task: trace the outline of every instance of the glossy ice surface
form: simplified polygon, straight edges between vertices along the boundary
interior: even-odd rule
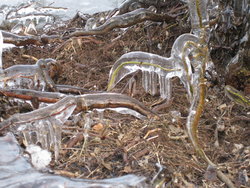
[[[116,178],[101,180],[93,180],[75,179],[71,179],[56,175],[46,173],[42,173],[33,168],[29,161],[31,160],[23,155],[23,150],[19,146],[17,141],[12,133],[8,133],[5,137],[0,137],[0,146],[1,150],[0,155],[0,187],[7,187],[11,188],[22,187],[51,187],[56,188],[67,187],[71,188],[84,187],[82,188],[93,187],[108,188],[115,187],[119,188],[132,187],[145,187],[145,178],[133,175],[128,175]]]

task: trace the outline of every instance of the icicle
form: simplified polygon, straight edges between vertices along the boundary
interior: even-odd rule
[[[35,144],[41,144],[42,148],[45,149],[49,150],[54,149],[55,160],[57,161],[59,156],[59,152],[61,143],[61,127],[73,112],[76,107],[76,105],[71,105],[69,104],[75,101],[66,100],[70,102],[68,103],[63,103],[63,100],[58,102],[58,106],[60,106],[53,112],[49,111],[47,111],[51,113],[51,116],[46,117],[44,118],[40,118],[38,117],[31,122],[33,123],[24,123],[17,128],[17,130],[22,132],[27,143],[27,145]],[[46,113],[46,109],[50,109],[50,106],[43,108]],[[29,121],[27,117],[27,121]],[[35,135],[31,134],[35,133]],[[52,115],[54,113],[56,114]],[[31,117],[34,118],[36,117]]]
[[[198,37],[192,34],[183,34],[177,38],[173,45],[171,52],[171,57],[168,58],[153,54],[144,52],[130,52],[121,56],[115,63],[112,68],[110,72],[109,79],[108,90],[111,90],[119,82],[125,77],[139,70],[143,71],[142,72],[142,85],[146,92],[154,96],[157,92],[157,82],[160,82],[160,87],[161,97],[165,98],[172,95],[167,93],[163,94],[163,92],[171,92],[171,89],[165,89],[165,80],[160,80],[162,76],[170,79],[174,77],[179,77],[181,81],[186,89],[188,93],[189,98],[191,101],[193,93],[191,92],[192,76],[192,69],[190,63],[189,55],[195,50],[199,41]],[[157,81],[157,76],[158,74],[159,81]],[[170,88],[171,86],[166,87]]]
[[[142,71],[142,86],[144,89],[147,94],[149,91],[149,72],[147,71]]]
[[[91,126],[93,122],[92,117],[92,112],[88,112],[88,113],[84,115],[84,121],[85,119],[84,126],[84,132],[83,134],[84,138],[84,142],[79,156],[82,156],[82,154],[86,148],[87,143],[88,141],[89,135],[89,131]]]
[[[171,81],[170,79],[165,77],[166,76],[159,76],[160,84],[160,92],[161,98],[169,100],[171,99],[171,94],[172,88]]]
[[[157,74],[153,71],[150,72],[149,81],[149,92],[153,97],[157,92],[157,85],[158,81],[157,78]]]
[[[101,109],[97,109],[98,114],[98,118],[101,123],[104,123],[104,110],[103,109],[99,110]]]
[[[129,79],[129,85],[128,83],[129,91],[129,95],[133,97],[134,93],[135,95],[136,90],[136,86],[137,82],[136,84],[136,79],[133,77]]]
[[[0,29],[0,75],[3,71],[2,58],[3,44],[3,39],[2,32]]]

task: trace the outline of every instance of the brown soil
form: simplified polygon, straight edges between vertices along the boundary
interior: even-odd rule
[[[69,123],[63,126],[63,144],[58,163],[52,163],[51,167],[57,174],[88,179],[98,179],[115,177],[127,174],[135,174],[147,177],[149,183],[158,171],[156,164],[160,163],[164,168],[157,181],[163,181],[171,187],[226,187],[223,183],[219,180],[208,170],[205,162],[197,156],[187,135],[185,125],[189,106],[184,89],[177,78],[173,83],[173,99],[172,104],[160,111],[160,120],[149,119],[140,120],[128,115],[122,115],[107,111],[104,115],[104,119],[99,119],[97,112],[93,114],[94,121],[90,130],[88,139],[82,153],[84,139],[78,134],[79,140],[72,145],[75,134],[84,132],[81,120],[78,124]],[[43,47],[33,46],[28,46],[21,48],[15,48],[3,54],[4,68],[17,64],[35,64],[34,60],[22,57],[22,55],[29,55],[38,58],[53,58],[57,60],[57,66],[52,75],[54,81],[58,84],[64,84],[82,87],[95,91],[105,91],[107,87],[109,72],[115,61],[124,53],[137,50],[149,52],[165,56],[169,56],[173,41],[182,33],[188,32],[188,29],[184,29],[177,26],[168,29],[163,25],[153,24],[149,26],[139,24],[122,31],[113,31],[102,36],[94,36],[68,40],[68,42],[51,44]],[[199,129],[199,139],[206,153],[212,161],[220,166],[222,171],[239,187],[246,187],[250,185],[245,182],[245,172],[249,177],[250,165],[250,137],[249,120],[244,119],[247,115],[247,110],[235,105],[232,108],[232,102],[224,96],[223,88],[219,85],[212,85],[208,90],[205,109],[201,118]],[[149,108],[156,102],[160,100],[159,96],[153,97],[146,93],[138,86],[137,92],[133,97],[146,104]],[[5,102],[1,116],[6,118],[14,112],[24,112],[28,110]],[[121,92],[126,84],[126,80],[115,88],[114,92]],[[182,116],[174,121],[173,111],[179,111]],[[216,130],[218,130],[218,141],[219,145],[215,146],[216,138]],[[71,142],[70,148],[65,147]],[[127,94],[127,88],[123,93]]]

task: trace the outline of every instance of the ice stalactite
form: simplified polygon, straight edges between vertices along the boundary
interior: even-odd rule
[[[51,106],[43,108],[44,113],[48,110],[49,115],[45,116],[45,113],[43,117],[37,117],[37,119],[31,115],[29,119],[27,113],[26,116],[26,121],[18,126],[17,130],[23,133],[24,138],[27,145],[36,144],[34,145],[39,144],[41,145],[43,149],[52,150],[54,150],[55,160],[58,160],[59,156],[59,152],[61,144],[61,138],[62,126],[64,123],[71,115],[76,107],[76,104],[74,104],[74,101],[69,101],[65,102],[64,100],[57,102],[59,103],[55,105],[59,107],[51,110]]]
[[[93,112],[91,111],[90,111],[84,115],[84,123],[83,127],[84,131],[83,133],[84,141],[80,154],[80,156],[81,156],[85,149],[86,149],[89,138],[89,131],[93,122],[93,120],[92,116]],[[102,112],[100,112],[102,115],[104,110],[100,110]]]
[[[0,29],[0,75],[3,71],[3,63],[2,58],[3,44],[3,39],[2,32]]]
[[[54,150],[56,160],[58,159],[61,142],[61,138],[62,126],[65,122],[72,114],[76,108],[81,111],[86,112],[84,125],[85,133],[84,132],[85,144],[88,139],[88,131],[92,123],[92,110],[96,109],[101,113],[105,110],[113,110],[120,113],[124,113],[133,115],[139,118],[142,118],[148,115],[155,115],[152,111],[148,109],[141,103],[132,98],[125,95],[118,94],[112,93],[100,93],[96,94],[89,94],[78,96],[69,96],[65,97],[54,104],[38,109],[28,113],[20,114],[15,114],[8,119],[0,122],[0,130],[9,127],[23,134],[26,145],[37,144],[41,145],[43,149]],[[103,114],[99,116],[102,118]]]

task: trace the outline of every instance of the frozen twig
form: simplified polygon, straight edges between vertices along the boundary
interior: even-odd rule
[[[53,116],[58,114],[70,106],[74,105],[77,107],[77,111],[86,111],[96,109],[117,108],[121,107],[133,110],[145,116],[151,117],[155,117],[156,115],[155,113],[144,106],[143,104],[136,100],[125,95],[113,93],[100,93],[96,94],[89,94],[78,96],[69,96],[65,97],[54,104],[44,108],[38,109],[28,113],[20,114],[15,114],[10,118],[0,123],[0,131],[12,125],[19,125],[28,122],[39,120]],[[47,99],[42,101],[46,101],[51,102],[59,100],[56,98],[62,96],[58,94],[51,94],[45,93],[49,95],[55,99]],[[31,100],[32,96],[26,95],[28,100]],[[35,94],[39,95],[40,93],[33,92],[33,96]],[[25,93],[25,90],[21,91]],[[43,97],[39,99],[44,99]],[[62,109],[63,105],[65,107]]]
[[[56,41],[61,41],[60,36],[56,35],[52,35],[50,36],[46,35],[36,36],[23,36],[14,34],[6,31],[2,31],[3,39],[4,43],[9,43],[13,44],[17,46],[21,46],[32,45],[42,46],[46,44],[55,42]]]
[[[157,14],[152,11],[149,9],[140,8],[130,12],[120,15],[113,17],[109,19],[102,25],[96,28],[91,30],[81,31],[76,31],[70,34],[69,37],[83,36],[90,35],[99,35],[104,34],[110,31],[115,28],[125,28],[147,20],[154,21],[167,21],[167,22],[176,20],[175,19],[175,18],[166,14]]]
[[[49,59],[40,59],[33,65],[15,65],[3,70],[3,71],[0,75],[0,83],[2,84],[1,88],[22,88],[29,89],[34,88],[38,90],[50,89],[51,91],[55,91],[57,90],[55,84],[49,75],[49,65],[55,63],[54,59],[47,58]]]

